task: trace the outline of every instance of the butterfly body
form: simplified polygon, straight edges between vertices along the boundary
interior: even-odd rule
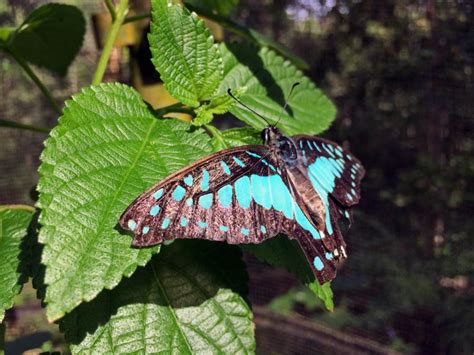
[[[338,261],[346,256],[346,246],[337,222],[342,218],[350,220],[349,208],[359,200],[359,187],[364,171],[359,161],[334,143],[310,136],[287,137],[271,126],[262,131],[265,144],[232,148],[218,152],[202,159],[166,178],[136,199],[121,216],[120,225],[134,233],[133,245],[139,247],[148,246],[179,238],[195,238],[222,241],[232,244],[259,243],[280,233],[286,233],[289,238],[298,240],[319,282],[323,283],[334,278]]]

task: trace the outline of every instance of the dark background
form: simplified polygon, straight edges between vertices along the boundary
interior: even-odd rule
[[[253,305],[266,307],[295,319],[296,313],[323,326],[384,344],[394,350],[409,353],[444,354],[471,354],[474,350],[474,219],[474,80],[474,4],[469,1],[346,1],[274,0],[258,1],[242,0],[231,17],[246,25],[258,30],[290,48],[311,66],[305,73],[333,100],[338,109],[337,120],[323,136],[347,145],[368,170],[362,185],[362,202],[355,209],[355,222],[346,236],[350,257],[333,283],[336,311],[330,315],[304,287],[299,286],[286,272],[264,266],[248,255]],[[37,179],[37,170],[44,134],[1,128],[0,133],[0,203],[32,203],[30,191]],[[52,127],[57,119],[37,90],[11,59],[0,53],[0,118]],[[38,71],[59,102],[89,84],[98,55],[89,22],[84,46],[65,79],[60,79]],[[19,23],[25,14],[42,2],[9,0],[0,4],[0,25]],[[70,2],[82,8],[88,18],[92,12],[102,10],[98,2]],[[128,82],[127,56],[123,56],[118,80]],[[291,349],[275,348],[275,352],[290,353]],[[274,345],[279,334],[271,333],[266,337],[274,336]],[[312,350],[309,343],[301,349]]]

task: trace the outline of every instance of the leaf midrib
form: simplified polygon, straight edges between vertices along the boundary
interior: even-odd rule
[[[165,16],[166,24],[168,25],[169,31],[167,32],[172,33],[173,38],[172,45],[177,52],[188,74],[188,79],[193,87],[194,97],[193,99],[197,101],[198,99],[199,101],[198,96],[196,84],[193,78],[192,72],[184,55],[181,48],[180,48],[178,44],[178,40],[174,30],[175,27],[171,25],[170,18],[172,16]],[[179,10],[183,11],[183,9],[177,9],[179,12]],[[193,20],[192,21],[194,25],[196,25]],[[182,25],[182,23],[179,24]]]
[[[179,321],[176,316],[175,312],[171,305],[171,303],[158,275],[157,271],[153,262],[150,263],[150,264],[153,274],[154,279],[160,290],[160,292],[165,301],[170,314],[171,314],[178,330],[185,343],[190,352],[191,354],[192,352],[192,348],[180,325]]]
[[[213,305],[216,310],[220,312],[223,317],[224,322],[228,328],[230,328],[232,333],[233,333],[243,349],[248,353],[243,342],[238,333],[235,329],[234,324],[227,319],[230,317],[222,307],[220,303],[215,300],[205,289],[203,289],[199,283],[195,282],[195,280],[186,270],[179,266],[173,263],[168,262],[167,264],[175,269],[178,273],[186,278],[196,290],[200,292],[204,297],[208,298],[209,302]]]

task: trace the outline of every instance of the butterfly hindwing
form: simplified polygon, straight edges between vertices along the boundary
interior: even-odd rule
[[[310,234],[299,226],[295,224],[292,233],[293,237],[297,240],[307,259],[313,272],[321,285],[335,278],[336,274],[336,266],[338,262],[333,253],[327,250],[321,242],[316,242]]]
[[[324,205],[324,210],[321,214],[322,222],[319,226],[322,232],[323,242],[329,251],[333,252],[336,257],[345,256],[345,243],[339,225],[341,219],[351,223],[351,214],[350,207],[360,201],[360,182],[365,172],[358,159],[338,145],[330,141],[315,137],[301,135],[293,137],[306,170],[309,181],[314,189],[320,197]]]
[[[293,138],[307,167],[309,176],[315,189],[322,191],[321,195],[328,194],[344,207],[350,207],[358,203],[360,198],[360,182],[364,175],[365,171],[360,161],[351,154],[335,143],[321,138],[309,136],[301,135]]]

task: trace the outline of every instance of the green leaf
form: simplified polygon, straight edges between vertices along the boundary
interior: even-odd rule
[[[150,48],[152,53],[152,60],[161,77],[168,92],[183,103],[195,107],[199,106],[199,100],[210,99],[216,90],[222,79],[223,72],[222,61],[219,50],[210,32],[204,25],[203,20],[199,19],[195,13],[191,14],[187,9],[179,5],[167,4],[167,0],[153,0],[151,31],[149,37]]]
[[[324,303],[326,308],[331,311],[335,310],[334,309],[333,294],[330,284],[331,286],[330,282],[320,285],[318,281],[314,281],[307,285]]]
[[[229,88],[247,87],[247,91],[240,97],[241,101],[265,117],[270,123],[274,124],[279,121],[278,127],[284,132],[289,135],[304,133],[309,134],[318,134],[328,128],[335,117],[336,111],[335,107],[327,97],[300,71],[289,62],[285,60],[274,52],[266,48],[258,49],[254,47],[240,44],[228,45],[222,44],[220,48],[224,62],[224,78],[219,88],[219,92],[224,93]],[[268,125],[265,121],[240,105],[235,105],[229,110],[238,118],[256,129],[261,130]],[[300,82],[300,86],[296,87],[289,101],[289,105],[286,110],[282,109],[291,88],[295,82]]]
[[[5,311],[13,306],[14,297],[20,292],[22,285],[26,280],[21,269],[22,265],[20,255],[21,251],[21,243],[27,234],[27,230],[31,220],[34,211],[33,207],[17,205],[18,206],[0,206],[0,301],[0,324],[3,320]]]
[[[214,114],[223,114],[229,111],[230,108],[235,104],[235,100],[227,93],[213,97],[210,102],[202,105],[197,109],[195,110],[196,114],[196,118],[191,122],[197,126],[207,124],[212,121]],[[245,87],[234,90],[233,95],[238,98],[246,91]]]
[[[35,9],[27,18],[24,22],[11,36],[8,45],[9,48],[14,51],[27,61],[57,73],[63,77],[67,72],[67,68],[72,62],[81,47],[85,31],[85,21],[81,11],[75,6],[60,4],[48,4]]]
[[[268,47],[274,50],[281,55],[288,59],[299,68],[305,70],[309,69],[308,63],[303,59],[294,54],[291,50],[279,43],[253,29],[235,22],[229,18],[215,13],[212,9],[207,8],[201,5],[207,0],[199,1],[191,1],[187,0],[186,4],[189,9],[219,24],[229,31],[246,39],[252,43],[261,47]]]
[[[0,48],[2,48],[8,41],[11,35],[15,30],[14,28],[6,27],[0,27]]]
[[[220,15],[224,16],[228,16],[231,12],[238,4],[240,0],[185,0],[186,5],[190,4],[197,7],[206,9],[212,12],[215,12]]]
[[[45,143],[45,149],[41,157],[38,206],[42,209],[40,220],[42,226],[38,240],[45,245],[42,260],[46,267],[45,282],[48,286],[46,296],[48,319],[54,320],[64,315],[83,301],[90,301],[104,288],[111,289],[118,284],[123,275],[130,276],[139,265],[145,265],[157,248],[135,249],[130,247],[131,237],[117,232],[117,221],[123,211],[139,194],[172,172],[209,153],[211,149],[208,136],[200,129],[192,131],[189,124],[176,120],[157,119],[135,90],[121,84],[105,84],[88,88],[68,101],[63,115]]]
[[[296,240],[289,240],[287,236],[281,235],[257,245],[248,244],[242,246],[242,249],[250,252],[256,256],[260,261],[265,262],[275,267],[280,267],[285,269],[297,277],[300,281],[308,286],[325,304],[327,308],[332,311],[334,306],[332,299],[333,294],[329,282],[321,286],[315,278],[306,258]]]
[[[241,128],[236,128],[230,129],[223,131],[221,135],[225,142],[228,147],[233,147],[245,145],[262,144],[262,135],[261,131],[254,129],[250,127],[245,127]]]
[[[145,268],[140,269],[129,279],[125,279],[114,290],[102,292],[96,299],[89,303],[83,304],[65,317],[60,326],[65,333],[66,340],[72,344],[71,349],[73,353],[158,353],[170,354],[219,353],[223,354],[254,353],[255,345],[251,311],[242,296],[246,289],[247,278],[238,248],[224,244],[195,240],[184,241],[180,240],[162,249]]]

